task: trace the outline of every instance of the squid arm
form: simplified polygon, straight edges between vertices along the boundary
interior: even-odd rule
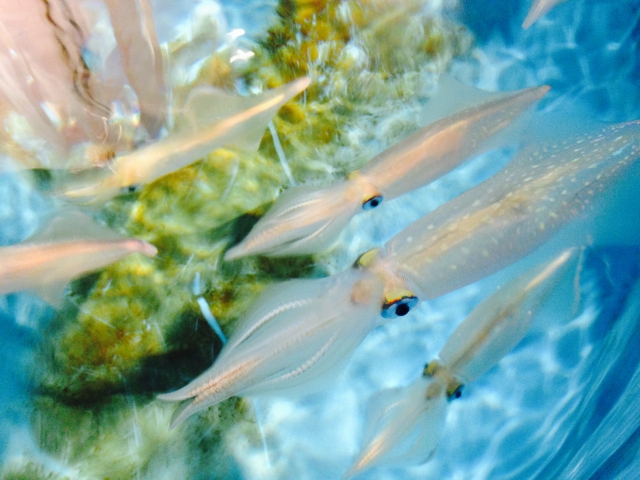
[[[573,251],[567,250],[549,262],[539,266],[515,278],[475,308],[453,333],[439,354],[440,361],[434,360],[425,367],[424,375],[405,387],[384,390],[374,395],[368,404],[361,450],[345,476],[349,478],[375,466],[392,465],[422,464],[429,460],[437,449],[444,427],[447,411],[448,401],[459,397],[463,385],[473,381],[491,368],[522,340],[528,329],[532,318],[545,298],[561,277]]]
[[[367,196],[367,187],[354,180],[344,180],[328,188],[301,186],[289,188],[278,198],[274,206],[258,222],[243,241],[226,252],[225,259],[232,260],[243,256],[260,253],[274,256],[302,254],[319,251],[331,245],[348,222],[362,207],[362,198]],[[375,197],[375,190],[369,189],[370,195]]]
[[[352,172],[347,179],[327,188],[300,187],[287,191],[276,202],[268,214],[256,224],[245,240],[228,251],[225,258],[229,260],[252,254],[285,255],[314,253],[331,245],[351,218],[362,210],[374,209],[385,200],[392,199],[429,183],[452,170],[472,155],[480,152],[488,139],[509,125],[530,106],[544,96],[549,90],[548,85],[500,95],[492,99],[462,110],[422,128],[407,138],[373,158],[361,171]]]
[[[133,253],[139,253],[151,257],[155,256],[157,249],[152,245],[137,239],[125,238],[106,228],[96,224],[90,217],[75,211],[64,211],[53,219],[35,235],[20,244],[0,248],[0,295],[17,291],[30,290],[54,306],[60,307],[64,288],[69,281],[85,273],[100,269]]]
[[[89,182],[89,185],[72,185],[61,190],[64,195],[71,198],[90,199],[94,201],[104,201],[119,193],[124,188],[136,185],[149,183],[190,164],[202,158],[212,151],[226,145],[238,145],[247,148],[257,148],[268,123],[283,104],[304,90],[310,83],[310,78],[301,78],[283,86],[253,97],[242,103],[246,108],[239,112],[227,112],[226,118],[203,127],[196,123],[198,128],[194,131],[186,129],[126,155],[116,158],[109,169],[104,169],[100,172],[105,178],[97,182]]]
[[[365,429],[362,441],[362,448],[343,478],[348,479],[374,467],[384,465],[394,465],[421,464],[427,462],[435,454],[446,420],[447,401],[441,385],[429,379],[422,377],[404,387],[383,390],[373,395],[367,407],[365,419]]]

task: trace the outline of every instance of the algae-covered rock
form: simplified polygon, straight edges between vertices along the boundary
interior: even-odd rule
[[[250,404],[240,399],[232,399],[206,412],[200,422],[193,422],[178,431],[166,428],[173,409],[168,405],[152,402],[147,396],[116,395],[98,407],[70,407],[46,396],[36,398],[36,409],[31,419],[34,436],[43,444],[51,457],[22,463],[15,461],[6,467],[2,479],[47,479],[56,480],[70,478],[95,479],[169,478],[209,479],[214,471],[216,478],[233,478],[238,476],[237,468],[225,445],[227,432],[233,424],[244,423],[249,430],[255,430],[255,424],[245,418],[252,416]],[[64,467],[50,459],[57,458],[64,461]]]
[[[293,104],[285,106],[274,122],[280,134],[296,179],[324,184],[333,179],[332,173],[342,176],[357,168],[373,155],[417,128],[415,119],[407,121],[411,109],[417,109],[428,96],[438,74],[445,69],[452,57],[468,51],[472,41],[469,33],[458,24],[445,20],[423,0],[347,0],[281,0],[276,8],[281,22],[269,30],[267,38],[262,41],[246,75],[249,82],[272,88],[304,75],[311,76],[314,81],[304,94],[304,106]],[[400,128],[380,128],[380,123],[391,117],[397,117]]]
[[[182,386],[211,365],[223,344],[207,324],[197,298],[203,297],[225,333],[231,333],[236,322],[269,282],[323,274],[325,266],[310,257],[269,259],[260,257],[223,262],[224,251],[241,239],[287,184],[270,132],[266,132],[258,153],[221,149],[211,153],[206,158],[127,195],[120,196],[105,206],[100,215],[114,228],[155,244],[159,252],[155,259],[133,256],[72,284],[71,302],[46,333],[34,376],[36,398],[33,419],[34,438],[45,452],[68,466],[70,478],[160,478],[202,478],[234,476],[235,466],[225,458],[225,434],[244,430],[229,427],[252,418],[244,402],[234,398],[195,417],[176,430],[169,431],[169,420],[174,407],[153,400],[157,394]],[[218,51],[204,64],[194,83],[227,86],[242,84],[249,90],[270,89],[302,76],[310,76],[314,82],[303,95],[285,105],[273,121],[297,182],[326,184],[356,168],[380,150],[397,141],[417,127],[416,112],[427,97],[435,75],[470,45],[470,35],[458,25],[444,20],[422,1],[368,0],[281,0],[278,5],[279,21],[260,42],[251,61],[244,70],[231,68]],[[35,461],[5,469],[5,478],[65,478],[64,474]],[[260,441],[250,419],[244,432],[255,442]]]

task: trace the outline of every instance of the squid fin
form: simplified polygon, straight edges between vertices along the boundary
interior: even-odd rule
[[[68,281],[60,281],[46,284],[32,288],[27,292],[29,292],[45,301],[57,310],[63,307],[65,297],[66,289],[69,283]]]
[[[282,105],[301,92],[310,84],[310,78],[301,78],[278,88],[266,91],[258,95],[246,97],[230,94],[220,89],[212,87],[197,87],[189,96],[182,110],[182,114],[175,124],[178,130],[194,131],[252,109],[279,96],[282,98],[272,106],[248,119],[243,125],[242,134],[230,140],[228,145],[252,151],[257,150],[270,121]]]

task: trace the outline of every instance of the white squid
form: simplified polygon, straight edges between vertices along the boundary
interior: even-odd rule
[[[77,181],[65,186],[61,190],[66,197],[90,201],[104,201],[119,193],[125,188],[149,183],[203,158],[212,151],[223,146],[234,146],[249,150],[257,150],[268,123],[284,103],[307,88],[311,81],[307,76],[275,89],[250,97],[231,96],[214,89],[199,89],[194,91],[182,113],[178,130],[158,141],[128,154],[119,156],[106,168],[83,172],[77,176]]]
[[[389,319],[406,315],[422,300],[436,297],[460,288],[497,271],[530,253],[588,206],[595,194],[621,175],[640,155],[640,120],[609,126],[594,133],[567,139],[557,143],[534,145],[524,149],[510,165],[493,177],[440,207],[397,234],[383,248],[370,250],[359,257],[352,268],[337,275],[319,280],[294,280],[266,290],[231,337],[212,367],[179,391],[158,396],[165,401],[186,401],[171,423],[175,426],[192,414],[235,395],[281,394],[292,389],[306,391],[309,385],[335,375],[347,361],[364,336],[383,318]]]
[[[539,307],[561,278],[572,252],[567,250],[553,260],[517,277],[481,303],[455,330],[440,352],[439,357],[426,365],[422,376],[405,387],[384,390],[375,394],[369,402],[361,450],[345,476],[349,478],[375,466],[420,464],[429,460],[436,451],[445,423],[448,401],[460,397],[463,386],[472,382],[490,369],[522,340],[529,328],[532,319]]]
[[[550,90],[547,85],[499,95],[495,98],[464,109],[430,124],[376,156],[360,170],[351,173],[346,179],[326,188],[303,186],[293,187],[282,194],[270,210],[254,227],[245,239],[226,253],[227,260],[253,254],[288,255],[314,253],[331,245],[351,218],[362,210],[370,210],[387,201],[425,185],[454,169],[468,158],[480,152],[487,145],[487,139],[507,127],[530,106],[542,98]]]
[[[102,268],[123,258],[132,253],[141,253],[149,257],[155,256],[158,250],[152,245],[142,240],[122,237],[112,230],[97,224],[89,217],[77,211],[64,211],[55,217],[31,237],[20,244],[0,248],[0,295],[23,290],[31,291],[56,307],[61,305],[63,290],[69,281],[83,274]]]

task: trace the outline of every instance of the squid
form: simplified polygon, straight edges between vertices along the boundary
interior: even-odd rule
[[[404,140],[379,154],[360,170],[351,173],[346,179],[326,188],[306,186],[293,187],[284,192],[265,216],[261,218],[242,242],[227,251],[225,259],[230,260],[248,255],[263,254],[275,256],[314,253],[331,245],[352,217],[361,211],[374,209],[385,200],[390,200],[427,184],[454,169],[469,157],[480,152],[487,144],[487,139],[507,127],[530,106],[542,98],[549,90],[549,86],[540,86],[500,95],[436,121],[422,128]]]
[[[0,247],[0,295],[18,291],[28,290],[33,292],[55,307],[61,306],[63,290],[70,280],[84,274],[107,266],[133,253],[140,253],[151,258],[157,254],[157,249],[152,245],[142,240],[122,237],[105,227],[95,224],[92,219],[77,211],[64,211],[51,219],[49,223],[29,239],[17,245]]]
[[[523,29],[527,29],[540,18],[557,5],[567,0],[534,0],[530,9],[522,25]]]
[[[267,289],[258,299],[208,370],[179,390],[158,396],[163,401],[183,402],[174,415],[173,427],[191,415],[232,396],[280,395],[311,390],[337,374],[369,331],[384,321],[408,315],[421,301],[440,296],[474,282],[507,266],[535,250],[559,229],[580,214],[606,186],[619,177],[640,157],[640,121],[612,125],[591,133],[553,143],[537,143],[525,148],[504,170],[418,220],[389,240],[385,246],[364,252],[349,270],[323,279],[292,280]]]
[[[121,56],[121,63],[128,80],[137,96],[140,109],[140,119],[149,134],[153,137],[157,136],[160,130],[165,123],[168,106],[163,58],[160,45],[155,30],[152,7],[150,0],[104,0],[109,12],[111,23]]]
[[[214,89],[198,89],[193,92],[182,113],[176,131],[161,140],[128,154],[117,157],[108,168],[87,172],[77,177],[78,181],[62,187],[59,191],[68,198],[86,200],[94,202],[105,201],[125,189],[152,182],[202,158],[215,149],[225,146],[234,146],[250,150],[257,150],[267,125],[282,105],[309,86],[311,79],[304,77],[280,87],[252,97],[241,97],[226,95]]]
[[[445,423],[448,402],[460,397],[464,386],[474,381],[494,366],[524,338],[539,307],[565,273],[573,250],[567,250],[551,261],[518,276],[478,305],[456,329],[441,350],[437,359],[433,360],[425,366],[422,376],[407,386],[384,390],[374,395],[368,404],[362,448],[344,478],[350,478],[376,466],[421,464],[426,462],[435,454]]]
[[[45,138],[59,153],[48,157],[47,168],[67,168],[69,160],[68,151],[78,143],[88,141],[98,145],[110,145],[115,151],[128,147],[136,121],[119,122],[114,114],[115,109],[131,113],[140,108],[141,122],[154,137],[164,122],[166,111],[166,93],[163,62],[159,44],[153,25],[150,0],[106,0],[118,48],[106,50],[109,41],[101,37],[104,27],[94,25],[96,11],[77,0],[26,0],[19,2],[4,2],[0,11],[0,95],[15,111],[24,116],[38,136]],[[125,89],[128,82],[137,95],[137,103]]]

